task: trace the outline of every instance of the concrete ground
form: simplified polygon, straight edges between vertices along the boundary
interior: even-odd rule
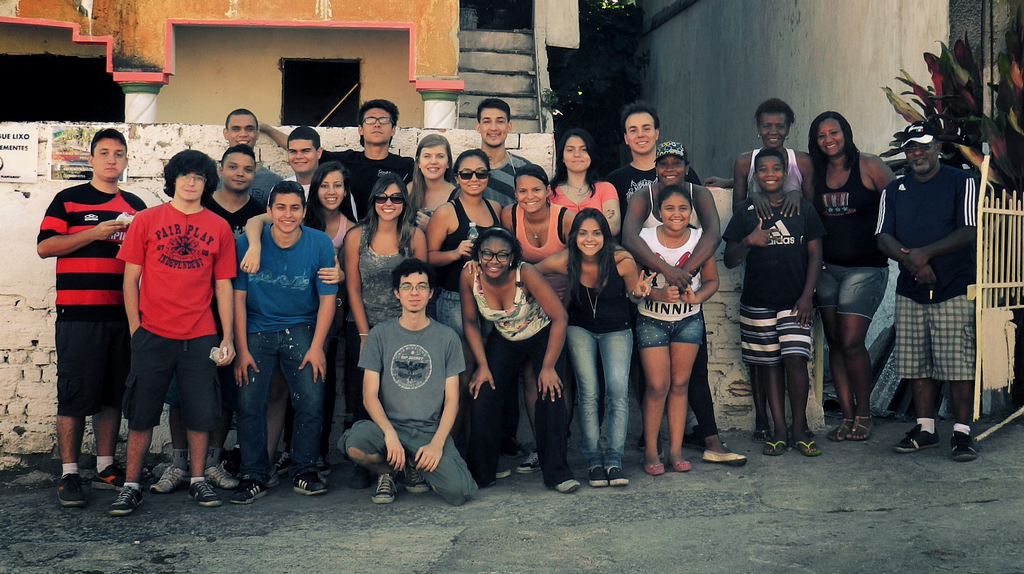
[[[60,509],[53,484],[0,487],[0,573],[243,573],[396,572],[431,573],[604,572],[808,572],[962,572],[1007,573],[1024,571],[1024,550],[1020,544],[1024,522],[1024,426],[1009,425],[978,446],[982,456],[973,463],[952,463],[946,447],[952,423],[940,423],[940,448],[903,456],[889,450],[911,424],[882,420],[868,443],[820,443],[825,455],[813,460],[790,451],[778,458],[765,457],[743,432],[726,435],[730,447],[751,457],[746,467],[732,468],[700,463],[698,451],[687,451],[694,463],[692,472],[651,477],[642,472],[633,432],[629,435],[626,468],[632,482],[628,488],[583,488],[568,496],[545,489],[539,475],[511,475],[461,508],[449,507],[433,493],[414,495],[401,491],[392,505],[372,505],[369,490],[353,491],[343,486],[352,468],[347,462],[335,463],[330,493],[319,497],[301,497],[283,483],[253,505],[198,508],[183,490],[167,496],[146,495],[142,506],[131,516],[114,519],[105,514],[115,493],[95,490],[86,509]],[[586,472],[574,446],[570,460],[580,477]]]

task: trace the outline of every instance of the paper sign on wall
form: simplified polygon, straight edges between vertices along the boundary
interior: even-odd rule
[[[34,124],[21,124],[23,125],[0,126],[0,183],[33,183],[37,181],[38,141],[38,126]]]

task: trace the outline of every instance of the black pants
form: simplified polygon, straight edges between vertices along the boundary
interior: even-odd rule
[[[502,421],[501,412],[507,400],[517,400],[517,378],[523,364],[530,359],[536,374],[540,373],[547,348],[550,331],[550,326],[524,341],[509,341],[496,332],[488,338],[485,350],[489,369],[494,380],[495,390],[486,383],[480,387],[478,395],[471,405],[472,420],[467,463],[474,478],[479,485],[484,486],[494,483],[499,458]],[[574,477],[567,461],[567,443],[566,434],[567,408],[563,397],[552,401],[539,397],[536,403],[536,433],[537,451],[545,485],[551,487]],[[555,367],[560,378],[565,376],[565,353],[563,348]]]

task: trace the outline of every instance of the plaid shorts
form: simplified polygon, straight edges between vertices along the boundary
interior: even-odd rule
[[[973,380],[975,375],[976,341],[975,324],[975,304],[967,299],[965,295],[934,304],[921,304],[897,294],[895,302],[895,316],[896,338],[895,348],[897,373],[902,378],[914,379],[931,378],[946,381]]]
[[[811,354],[811,328],[800,326],[797,313],[790,309],[776,310],[740,305],[741,356],[744,363],[759,365],[779,365],[785,356],[800,356],[809,359]]]

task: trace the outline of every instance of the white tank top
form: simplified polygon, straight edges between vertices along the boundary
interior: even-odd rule
[[[651,250],[662,259],[677,267],[681,267],[692,253],[702,234],[702,230],[691,228],[688,240],[678,248],[669,248],[662,245],[657,235],[657,227],[649,227],[640,231],[640,238],[645,241]],[[700,312],[700,305],[691,305],[683,302],[667,303],[643,299],[638,304],[639,314],[656,319],[667,321],[677,321]],[[666,286],[666,280],[663,274],[658,273],[653,283],[654,287],[660,288]],[[698,270],[691,282],[691,289],[695,291],[701,286],[701,276]]]
[[[788,161],[786,177],[783,183],[783,192],[787,192],[795,190],[802,191],[802,182],[803,176],[797,163],[796,153],[793,149],[785,148],[788,155]],[[761,150],[756,148],[752,152],[747,184],[748,196],[751,191],[759,188],[757,185],[755,175],[756,156]]]

